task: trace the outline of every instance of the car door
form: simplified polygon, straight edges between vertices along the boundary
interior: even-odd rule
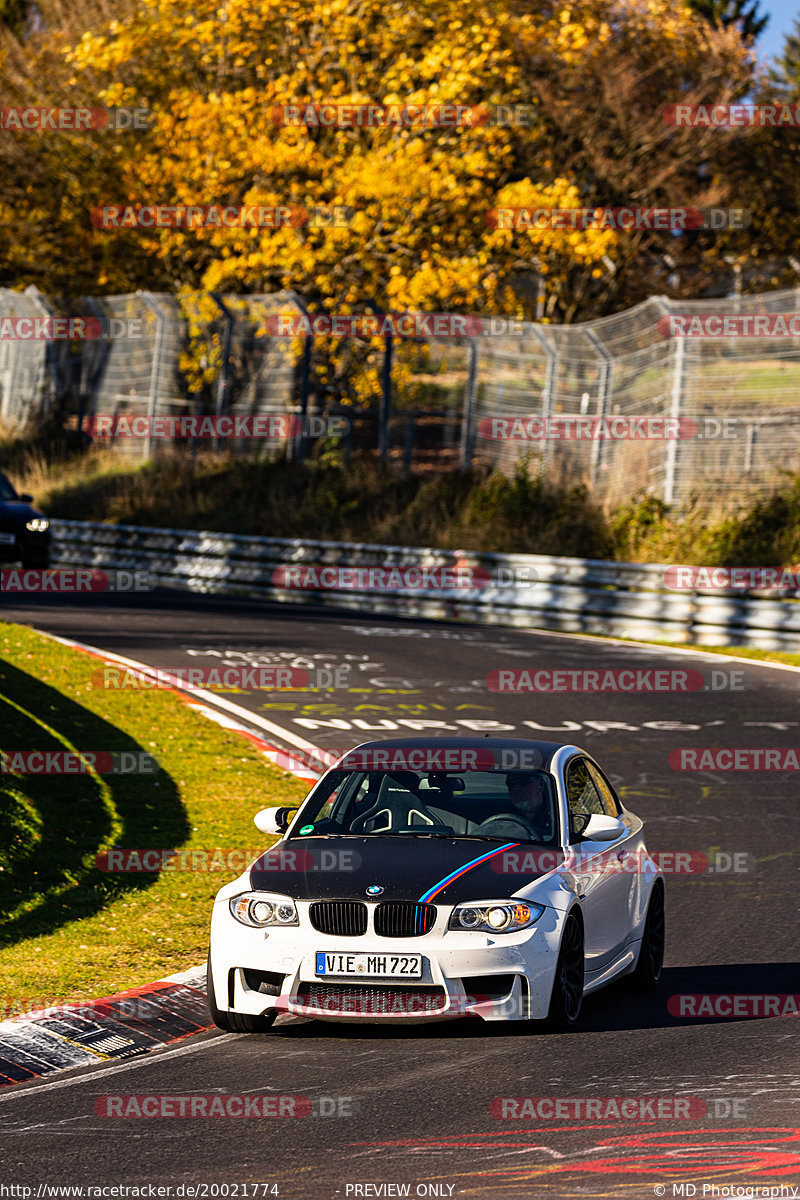
[[[584,920],[586,965],[587,972],[598,972],[611,963],[622,951],[628,939],[631,926],[630,906],[633,875],[625,866],[625,858],[630,850],[631,834],[627,828],[620,838],[611,842],[590,841],[579,836],[580,829],[591,815],[621,816],[613,794],[595,766],[583,756],[575,756],[567,765],[565,778],[570,820],[573,852],[579,857],[575,872]]]

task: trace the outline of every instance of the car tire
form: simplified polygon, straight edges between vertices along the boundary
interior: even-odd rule
[[[567,917],[562,935],[554,977],[553,988],[546,1024],[548,1028],[557,1031],[564,1031],[574,1028],[579,1018],[582,1004],[584,980],[584,941],[582,928],[578,918],[571,914]]]
[[[227,1032],[243,1032],[252,1033],[265,1032],[270,1029],[275,1019],[275,1014],[268,1017],[236,1013],[219,1009],[217,1005],[209,954],[206,973],[208,1007],[214,1025]]]
[[[665,939],[665,892],[663,884],[659,881],[654,884],[649,901],[638,962],[630,977],[632,983],[638,990],[651,991],[658,987],[662,975]]]

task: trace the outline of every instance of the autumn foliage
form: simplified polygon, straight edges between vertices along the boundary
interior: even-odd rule
[[[295,290],[315,309],[361,312],[367,300],[386,309],[491,313],[562,320],[597,314],[635,299],[642,287],[665,282],[664,253],[677,249],[668,234],[556,229],[499,230],[486,221],[486,212],[499,206],[575,207],[628,204],[700,204],[726,196],[708,153],[713,132],[673,130],[662,119],[667,102],[732,99],[746,87],[752,71],[747,49],[735,30],[716,32],[678,0],[579,0],[567,6],[528,0],[412,0],[190,0],[142,0],[123,15],[74,13],[67,0],[47,15],[48,27],[22,44],[7,36],[0,71],[15,102],[145,107],[154,114],[148,131],[0,133],[0,223],[6,287],[33,283],[50,292],[204,289],[221,292]],[[96,205],[341,205],[354,213],[347,225],[219,228],[97,229],[89,217]],[[473,121],[457,126],[388,125],[340,128],[275,120],[286,104],[461,105],[485,114],[498,106],[527,106],[524,125]],[[711,247],[684,237],[689,262]]]

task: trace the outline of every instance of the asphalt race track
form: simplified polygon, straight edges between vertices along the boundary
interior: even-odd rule
[[[352,1196],[573,1197],[713,1195],[707,1188],[789,1188],[800,1185],[800,1018],[678,1017],[667,1010],[671,995],[800,994],[796,771],[678,771],[667,760],[676,747],[800,747],[799,673],[720,658],[562,635],[350,616],[205,597],[155,593],[135,598],[32,598],[0,604],[0,616],[166,669],[226,664],[346,668],[349,687],[322,693],[225,695],[244,710],[317,745],[337,750],[385,734],[489,731],[575,742],[598,756],[629,807],[646,819],[649,850],[703,853],[715,870],[668,877],[667,967],[660,992],[643,998],[620,984],[586,1000],[579,1031],[558,1035],[463,1021],[416,1028],[347,1027],[288,1018],[270,1035],[204,1033],[149,1056],[17,1086],[0,1094],[0,1161],[7,1177],[51,1184],[173,1185],[197,1185],[240,1185],[238,1194],[331,1200]],[[736,670],[742,689],[663,694],[494,694],[485,677],[499,668],[573,669],[695,667],[718,686]],[[96,1116],[99,1096],[188,1093],[303,1095],[315,1101],[315,1115],[293,1119],[122,1119]],[[489,1106],[497,1097],[682,1097],[706,1102],[701,1119],[499,1119]],[[210,1188],[194,1196],[238,1195]]]

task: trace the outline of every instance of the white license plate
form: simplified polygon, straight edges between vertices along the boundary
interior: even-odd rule
[[[356,978],[379,978],[420,979],[422,974],[422,956],[385,953],[368,954],[364,953],[338,953],[316,952],[316,976],[321,977],[330,976]]]
[[[15,542],[15,535],[12,533],[8,533],[2,532],[0,535],[0,544],[9,545],[13,545]]]

